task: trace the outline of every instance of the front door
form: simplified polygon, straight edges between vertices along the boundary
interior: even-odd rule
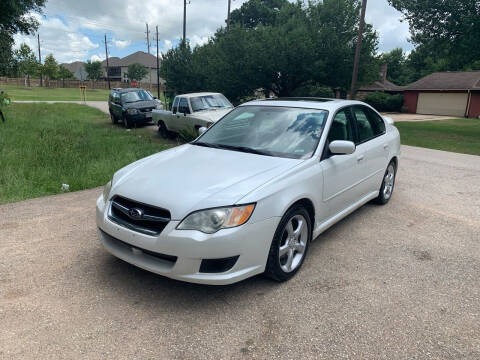
[[[362,173],[361,169],[364,164],[365,158],[365,153],[357,148],[353,154],[343,155],[332,155],[327,149],[325,157],[321,162],[324,179],[323,198],[323,202],[328,205],[330,217],[333,217],[362,198],[362,193],[359,188],[362,181]],[[338,111],[334,117],[329,132],[327,140],[327,147],[330,142],[337,140],[344,140],[356,142],[356,135],[353,117],[349,106]]]

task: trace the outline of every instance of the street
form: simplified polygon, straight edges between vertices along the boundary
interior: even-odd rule
[[[260,276],[230,286],[218,287],[197,285],[179,282],[146,272],[115,258],[104,251],[98,239],[95,221],[95,200],[102,193],[100,188],[0,205],[0,358],[5,359],[194,359],[272,359],[343,359],[479,359],[480,352],[480,157],[404,146],[394,196],[387,206],[366,205],[322,234],[313,242],[302,270],[289,282],[277,283]]]

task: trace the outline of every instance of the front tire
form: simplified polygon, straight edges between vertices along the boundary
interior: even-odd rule
[[[116,124],[118,123],[118,119],[113,115],[115,114],[110,113],[110,117],[111,117],[112,124]]]
[[[287,211],[281,220],[274,235],[268,257],[265,273],[265,275],[275,280],[280,282],[288,280],[296,274],[302,265],[306,256],[312,235],[312,226],[310,217],[305,208],[301,205],[295,205]]]
[[[397,171],[396,167],[396,163],[392,160],[387,167],[382,183],[379,193],[379,196],[373,201],[380,205],[384,205],[388,203],[393,193],[395,183],[396,171]]]
[[[126,129],[130,129],[132,125],[131,126],[131,122],[128,119],[126,115],[123,115],[123,122]]]

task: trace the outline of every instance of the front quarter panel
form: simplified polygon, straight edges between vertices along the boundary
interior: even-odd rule
[[[307,199],[312,202],[315,210],[315,222],[325,220],[328,216],[328,208],[322,201],[321,196],[323,189],[323,176],[320,163],[317,158],[313,158],[304,162],[300,165],[292,169],[281,176],[271,180],[242,198],[238,203],[245,203],[256,202],[257,205],[251,219],[252,222],[260,221],[273,217],[280,217],[296,202],[302,199]]]

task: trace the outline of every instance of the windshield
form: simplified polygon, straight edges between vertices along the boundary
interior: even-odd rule
[[[234,107],[222,94],[215,94],[213,95],[207,95],[194,97],[190,98],[191,105],[193,112],[211,109],[228,108]]]
[[[143,90],[139,90],[137,91],[132,91],[124,93],[121,94],[121,98],[123,103],[127,103],[143,101],[149,101],[153,100],[153,98],[147,91]]]
[[[192,144],[203,146],[228,149],[265,155],[301,159],[309,158],[313,155],[320,139],[328,114],[326,110],[281,107],[259,106],[243,106],[235,109],[219,121]]]

